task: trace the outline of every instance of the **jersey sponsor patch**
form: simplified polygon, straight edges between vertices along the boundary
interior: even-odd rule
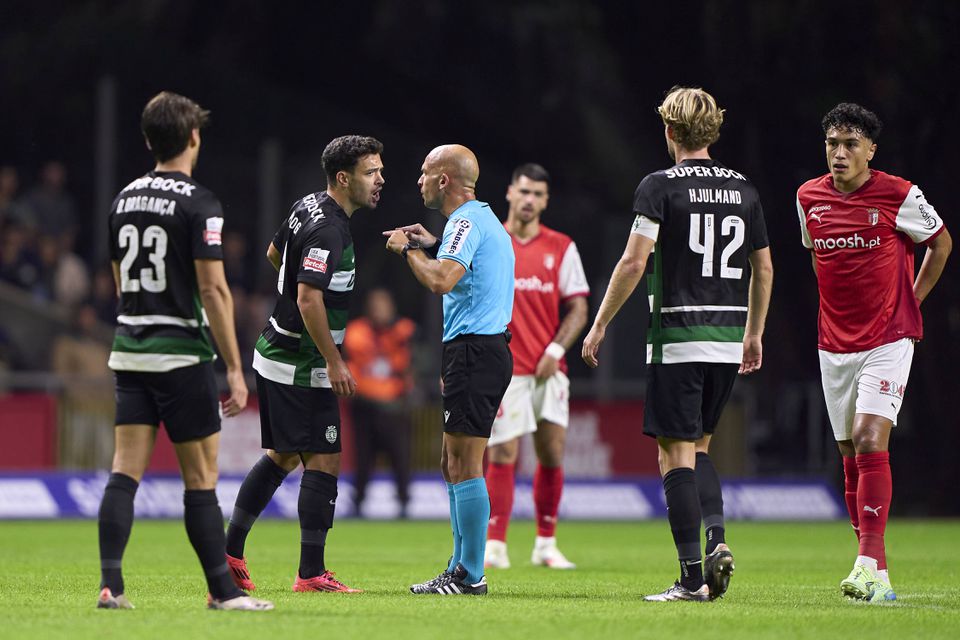
[[[456,229],[452,238],[449,246],[444,253],[455,255],[459,253],[462,248],[465,241],[472,229],[472,223],[467,219],[464,218],[454,221]]]
[[[329,250],[318,248],[311,248],[308,250],[308,254],[304,259],[302,267],[307,270],[316,271],[322,273],[326,273],[327,269],[327,259],[329,254]]]
[[[224,217],[211,217],[206,219],[206,228],[203,233],[203,239],[206,244],[212,246],[222,244],[222,229],[224,222]]]

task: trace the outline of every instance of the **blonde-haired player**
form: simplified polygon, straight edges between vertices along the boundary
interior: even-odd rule
[[[772,266],[759,194],[746,177],[710,158],[708,146],[717,140],[724,115],[712,96],[701,89],[674,87],[659,108],[668,150],[676,165],[646,176],[636,190],[634,204],[635,221],[624,253],[614,271],[594,324],[583,344],[583,358],[590,367],[597,367],[597,353],[610,322],[635,288],[653,255],[648,281],[651,309],[646,348],[648,369],[643,433],[657,438],[668,516],[680,562],[681,578],[664,592],[645,597],[647,601],[710,600],[724,594],[735,564],[725,541],[722,497],[719,479],[708,454],[710,441],[737,375],[757,371],[761,365],[761,341],[772,283]],[[699,537],[702,520],[707,533],[706,562],[702,558]]]

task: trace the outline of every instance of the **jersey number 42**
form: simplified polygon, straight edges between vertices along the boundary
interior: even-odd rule
[[[696,253],[702,255],[702,277],[712,277],[714,273],[714,259],[715,231],[714,214],[708,214],[690,213],[689,248]],[[723,218],[720,224],[721,237],[733,236],[729,243],[722,250],[720,260],[719,278],[740,279],[743,273],[743,269],[739,267],[729,267],[728,263],[733,254],[743,245],[745,238],[745,223],[739,216],[731,215]],[[701,218],[703,228],[701,233]]]

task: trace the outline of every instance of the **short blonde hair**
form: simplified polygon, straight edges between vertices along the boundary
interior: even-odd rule
[[[657,109],[664,123],[672,128],[674,141],[685,149],[695,150],[707,147],[715,142],[719,137],[719,129],[723,122],[725,110],[719,109],[714,98],[701,88],[691,88],[675,86],[668,93],[663,102]]]

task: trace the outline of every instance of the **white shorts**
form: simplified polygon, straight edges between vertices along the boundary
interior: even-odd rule
[[[538,383],[534,375],[514,375],[503,398],[488,441],[488,446],[499,445],[529,433],[536,432],[538,422],[544,420],[566,428],[569,420],[569,379],[563,372],[557,371],[554,375]]]
[[[839,441],[852,439],[853,416],[858,413],[877,415],[889,419],[896,425],[909,375],[914,349],[914,340],[906,338],[867,351],[841,354],[820,350],[819,355],[823,389],[827,408],[835,439]]]

